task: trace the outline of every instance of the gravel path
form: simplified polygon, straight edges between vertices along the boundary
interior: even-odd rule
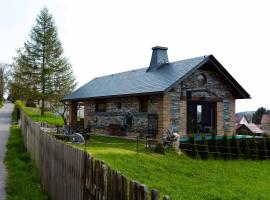
[[[3,162],[5,154],[6,148],[6,143],[9,136],[9,128],[11,124],[11,116],[13,109],[13,104],[9,103],[6,103],[0,110],[0,200],[4,200],[6,199],[5,184],[7,173],[6,169]]]

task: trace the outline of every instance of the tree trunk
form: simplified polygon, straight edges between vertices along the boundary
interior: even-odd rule
[[[43,97],[42,99],[41,112],[41,116],[45,115],[44,114],[45,106],[45,101]]]

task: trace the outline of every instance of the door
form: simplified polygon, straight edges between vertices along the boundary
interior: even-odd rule
[[[187,133],[210,133],[216,129],[216,104],[215,102],[197,101],[188,101],[187,106]]]

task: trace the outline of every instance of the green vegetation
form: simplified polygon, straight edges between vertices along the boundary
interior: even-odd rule
[[[26,152],[23,143],[23,141],[20,129],[17,125],[13,125],[10,129],[10,136],[7,145],[7,150],[5,158],[5,164],[8,170],[8,175],[7,180],[6,189],[8,196],[7,200],[44,200],[48,199],[40,184],[38,173],[34,163],[31,161],[29,153]]]
[[[31,30],[28,39],[24,42],[24,46],[18,50],[12,65],[12,77],[9,83],[9,90],[10,96],[14,99],[22,99],[26,102],[28,106],[34,104],[34,102],[40,101],[41,103],[40,111],[42,116],[45,114],[46,108],[45,104],[49,105],[52,109],[64,105],[59,101],[74,89],[76,85],[75,78],[73,74],[72,66],[70,63],[68,58],[64,56],[62,44],[58,36],[58,32],[52,15],[47,8],[43,8],[37,16],[35,24]]]
[[[97,159],[105,160],[105,162],[121,172],[129,178],[137,180],[148,185],[150,189],[155,188],[159,190],[163,195],[167,194],[175,200],[187,199],[191,200],[208,199],[253,199],[269,199],[270,195],[269,185],[270,181],[269,170],[269,161],[235,160],[203,160],[193,159],[183,155],[180,156],[172,151],[168,152],[164,155],[158,154],[144,150],[143,142],[139,144],[139,155],[136,154],[136,140],[121,139],[109,137],[95,136],[91,136],[90,141],[87,145],[87,150]],[[85,145],[75,145],[83,150]]]
[[[42,117],[40,111],[38,108],[29,107],[25,107],[24,103],[21,101],[16,101],[14,105],[22,110],[35,121],[42,122],[47,122],[48,124],[57,125],[64,125],[64,122],[61,116],[59,116],[47,111],[47,113],[46,111]]]

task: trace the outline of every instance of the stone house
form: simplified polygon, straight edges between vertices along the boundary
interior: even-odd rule
[[[169,62],[166,47],[161,47],[157,46],[152,48],[152,55],[149,67],[109,75],[96,78],[87,83],[75,91],[63,98],[63,101],[69,104],[69,122],[71,126],[76,125],[78,104],[84,107],[84,116],[83,123],[84,127],[91,126],[92,132],[100,132],[105,133],[109,131],[111,126],[121,127],[121,130],[128,133],[138,132],[145,133],[157,134],[161,135],[165,129],[172,130],[181,134],[186,134],[192,132],[208,133],[215,132],[221,135],[225,133],[232,134],[235,126],[235,100],[250,98],[250,96],[241,86],[218,61],[213,55],[204,56],[173,62]]]

